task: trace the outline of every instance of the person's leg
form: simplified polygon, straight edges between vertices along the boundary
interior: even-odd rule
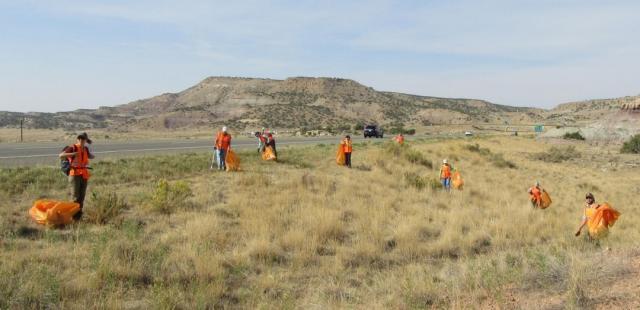
[[[72,196],[73,202],[78,203],[80,206],[80,211],[79,211],[74,215],[74,219],[78,220],[82,215],[82,211],[84,199],[82,191],[83,191],[83,183],[84,179],[80,176],[70,176],[69,179],[72,189]],[[86,191],[86,186],[85,189]]]
[[[222,150],[221,153],[221,170],[226,170],[226,150]]]
[[[345,165],[349,168],[351,168],[351,153],[345,153]]]
[[[222,160],[221,152],[222,152],[220,149],[216,150],[217,162],[218,171],[219,170],[221,170]]]

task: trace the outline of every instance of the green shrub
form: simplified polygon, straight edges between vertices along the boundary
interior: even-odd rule
[[[356,123],[354,126],[354,130],[356,131],[360,131],[364,130],[364,126],[366,126],[362,123]]]
[[[478,143],[471,145],[466,145],[464,148],[469,151],[479,154],[491,162],[495,166],[499,168],[505,168],[516,169],[517,165],[509,160],[505,159],[503,155],[498,153],[492,153],[490,149],[480,147]]]
[[[561,147],[557,147],[553,146],[548,150],[550,151],[538,153],[534,155],[534,159],[535,159],[547,162],[558,163],[566,161],[571,159],[580,158],[581,154],[578,152],[574,146]]]
[[[568,132],[564,134],[563,138],[566,139],[581,140],[585,140],[585,137],[578,131],[570,133],[568,133]]]
[[[640,134],[636,134],[638,135],[633,136],[630,140],[624,143],[621,149],[621,153],[623,153],[640,154]]]
[[[492,154],[489,158],[493,165],[499,168],[506,168],[515,169],[517,168],[516,164],[510,161],[505,159],[502,154]]]
[[[428,180],[427,180],[416,173],[412,172],[408,172],[403,175],[408,186],[413,187],[417,189],[423,189],[427,186],[428,182]]]
[[[411,149],[407,149],[404,154],[405,159],[414,164],[418,164],[426,167],[430,169],[433,168],[433,162],[424,157],[424,155],[420,152],[416,150]]]
[[[171,213],[177,209],[188,205],[188,198],[192,196],[192,191],[186,182],[182,181],[178,181],[172,184],[171,184],[165,179],[160,179],[158,182],[150,200],[152,209],[164,213]]]
[[[88,222],[98,224],[105,224],[111,222],[119,216],[128,206],[124,199],[118,196],[116,192],[102,193],[104,192],[93,191],[91,195],[91,207],[87,208],[85,217]]]

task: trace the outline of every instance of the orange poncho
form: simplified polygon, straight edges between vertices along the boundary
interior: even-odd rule
[[[587,224],[590,236],[595,239],[605,237],[608,233],[608,229],[613,226],[621,214],[606,203],[602,203],[599,207],[595,208],[586,208],[584,214],[587,219]]]

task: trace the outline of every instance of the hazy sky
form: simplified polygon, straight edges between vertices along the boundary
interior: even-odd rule
[[[387,1],[240,1],[86,0],[78,1],[62,0],[0,1],[0,110],[25,111],[58,111],[121,104],[163,93],[180,91],[211,75],[283,78],[294,76],[322,76],[350,78],[377,89],[433,96],[479,98],[502,104],[547,107],[566,101],[640,94],[640,1],[566,0]]]

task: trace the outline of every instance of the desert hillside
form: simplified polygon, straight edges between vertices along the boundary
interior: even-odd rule
[[[363,123],[419,125],[438,124],[528,122],[540,119],[540,110],[528,108],[519,108],[494,104],[483,100],[428,97],[378,91],[349,79],[296,77],[283,80],[222,77],[209,77],[196,85],[181,92],[164,94],[114,107],[102,107],[98,109],[56,113],[18,113],[0,112],[0,126],[15,126],[22,116],[26,116],[27,125],[36,128],[152,128],[156,129],[195,128],[226,123],[238,128],[263,126],[277,128],[310,128],[343,127]]]

